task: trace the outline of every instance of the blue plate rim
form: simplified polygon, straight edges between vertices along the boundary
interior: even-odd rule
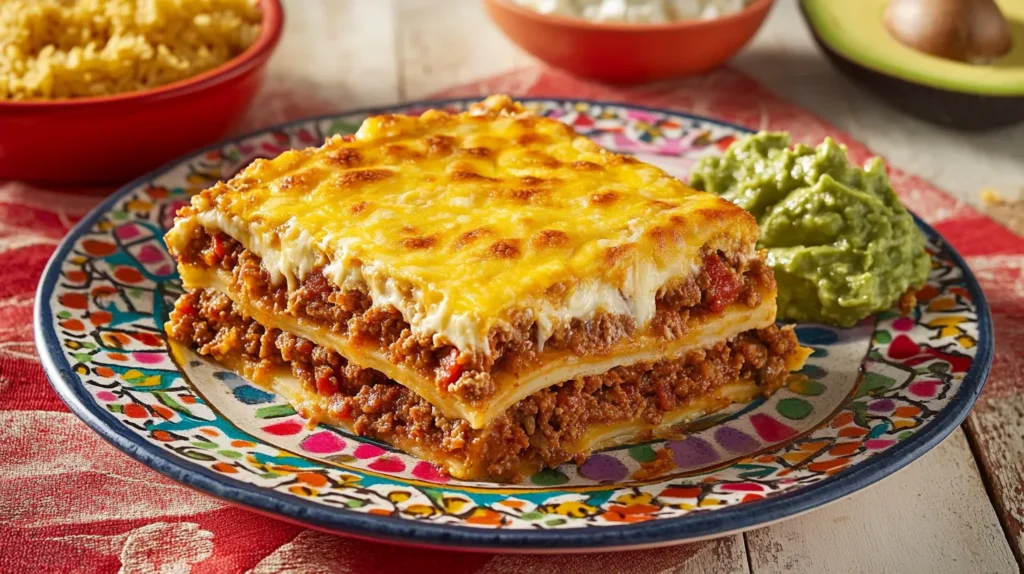
[[[994,337],[990,309],[980,285],[960,254],[929,225],[913,214],[916,225],[932,240],[941,241],[945,251],[963,272],[963,281],[977,308],[979,335],[976,355],[954,398],[924,430],[846,471],[794,491],[719,510],[697,512],[680,517],[622,526],[598,526],[561,530],[489,529],[431,523],[346,511],[235,480],[175,456],[129,430],[91,399],[61,351],[51,319],[50,296],[59,278],[61,265],[78,238],[131,190],[204,153],[268,132],[349,115],[371,115],[391,110],[476,102],[479,97],[426,100],[313,116],[273,125],[209,145],[168,163],[124,185],[99,204],[70,230],[50,257],[37,287],[33,318],[36,347],[47,379],[68,408],[106,441],[138,461],[173,480],[220,499],[275,518],[321,530],[373,541],[456,550],[508,552],[572,552],[625,550],[687,542],[750,529],[794,516],[854,493],[898,471],[937,445],[963,422],[984,387],[991,369]],[[666,109],[619,102],[584,99],[530,97],[518,101],[620,107],[687,118],[751,133],[751,129],[712,118]]]

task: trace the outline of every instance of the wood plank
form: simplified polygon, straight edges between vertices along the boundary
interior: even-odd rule
[[[268,64],[267,77],[262,90],[246,121],[246,128],[251,129],[302,117],[358,108],[391,104],[399,101],[394,15],[394,0],[284,0],[285,27],[279,46]]]
[[[828,506],[799,517],[747,533],[748,550],[754,574],[781,572],[849,573],[854,572],[982,572],[1009,573],[1019,571],[971,454],[964,432],[958,428],[949,438],[925,456],[880,484]]]
[[[745,574],[750,572],[741,535],[737,535],[714,540],[650,550],[601,554],[537,555],[497,555],[477,570],[475,574],[500,574],[526,572],[542,572],[554,574],[591,574],[597,572],[604,572],[620,574],[645,574],[649,573],[670,574]]]
[[[445,0],[442,8],[436,0],[402,0],[396,3],[400,90],[403,99],[412,100],[425,98],[440,90],[529,64],[533,59],[511,44],[490,20],[479,0]]]
[[[1005,531],[1020,565],[1024,568],[1024,357],[1010,353],[996,353],[990,376],[983,394],[968,419],[967,426],[975,453],[979,460],[995,505],[1000,514]],[[1008,256],[972,257],[966,261],[975,273],[989,297],[990,304],[996,309],[993,313],[995,335],[1000,349],[1024,349],[1024,255]],[[983,204],[984,212],[1020,235],[1024,232],[1024,198],[1010,203]]]
[[[982,399],[987,403],[978,407],[969,417],[967,425],[974,441],[975,448],[988,480],[994,504],[1002,519],[1003,525],[1018,562],[1024,569],[1024,394],[996,400]]]

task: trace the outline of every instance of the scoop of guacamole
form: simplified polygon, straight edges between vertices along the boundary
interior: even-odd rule
[[[791,148],[789,134],[763,132],[734,141],[722,156],[701,158],[691,173],[690,186],[725,197],[755,215],[761,227],[759,246],[768,250],[767,262],[774,270],[778,285],[778,316],[783,319],[828,323],[848,327],[876,312],[891,308],[909,287],[919,288],[925,284],[930,265],[923,237],[906,208],[898,200],[888,180],[883,162],[875,157],[860,168],[849,163],[845,147],[828,138],[816,148],[799,144]]]

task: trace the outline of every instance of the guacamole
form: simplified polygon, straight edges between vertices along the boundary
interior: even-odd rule
[[[919,288],[925,283],[930,264],[923,237],[906,208],[899,201],[889,183],[882,160],[873,157],[862,169],[849,163],[845,148],[828,138],[816,148],[799,144],[791,149],[788,133],[760,133],[739,139],[730,145],[723,156],[701,158],[691,173],[690,186],[725,197],[755,215],[761,227],[759,246],[768,250],[768,264],[773,268],[778,284],[778,315],[780,319],[821,322],[847,327],[876,312],[891,308],[910,287]]]

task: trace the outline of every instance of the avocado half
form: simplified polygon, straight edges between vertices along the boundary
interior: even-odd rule
[[[996,0],[1010,25],[1012,46],[1008,53],[992,63],[984,65],[966,63],[933,56],[904,45],[890,35],[882,20],[888,0],[801,0],[801,11],[819,45],[837,68],[903,111],[928,121],[958,129],[983,130],[1024,121],[1024,0]]]

